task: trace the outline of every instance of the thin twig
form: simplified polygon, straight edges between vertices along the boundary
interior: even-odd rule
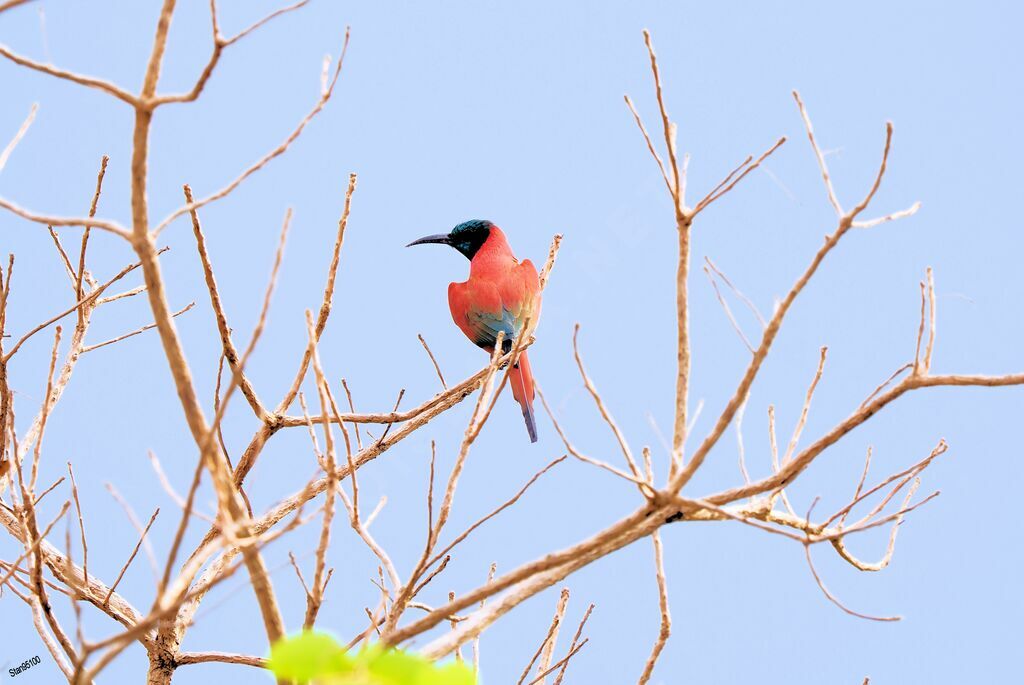
[[[90,285],[94,285],[92,279],[86,275],[86,255],[91,229],[87,224],[83,231],[80,248],[75,291],[77,299],[81,300],[83,295],[83,281],[88,279]],[[95,217],[109,159],[105,154],[101,159],[100,167],[97,177],[96,184],[88,215],[90,217]],[[80,312],[80,320],[82,315]]]
[[[562,234],[554,234],[548,255],[539,275],[539,285],[542,292],[546,289],[547,283],[554,266],[563,238]]]
[[[753,356],[755,349],[743,331],[732,312],[730,307],[723,297],[719,289],[716,281],[709,268],[706,265],[703,270],[714,290],[716,298],[739,337],[748,350]]]
[[[936,335],[936,299],[933,272],[930,266],[926,270],[927,288],[929,303],[929,332],[924,361],[924,372],[927,373],[930,371]]]
[[[231,330],[223,306],[197,211],[193,208],[190,213],[193,230],[206,284],[220,337],[224,355],[233,373],[238,376],[240,389],[260,421],[267,421],[267,413],[250,381],[240,370],[240,358],[231,336]],[[191,188],[187,184],[182,187],[187,204],[192,204],[193,200]]]
[[[77,293],[76,286],[77,277],[74,268],[71,263],[68,255],[64,248],[56,231],[53,230],[52,226],[48,226],[48,231],[59,255],[66,274],[69,278],[70,284],[72,291]]]
[[[54,375],[62,330],[58,325],[55,330],[54,340],[52,348],[48,373],[46,390],[40,412],[39,432],[35,442],[30,480],[30,490],[34,490],[37,479],[43,439],[51,406],[50,400],[54,384]]]
[[[828,347],[824,346],[820,348],[819,361],[814,376],[806,394],[799,419],[795,427],[786,451],[783,456],[781,464],[784,466],[790,461],[798,443],[806,422],[815,390],[822,376],[823,370],[827,355]]]
[[[832,183],[828,168],[821,150],[815,138],[813,128],[805,106],[798,92],[793,89],[792,94],[796,102],[803,120],[806,132],[818,163],[827,192],[829,201],[838,216],[843,216],[844,212],[836,196]]]
[[[559,629],[566,610],[569,597],[569,592],[568,588],[563,588],[560,594],[559,600],[556,609],[553,624],[554,630],[550,634],[548,639],[544,646],[538,666],[539,675],[533,682],[544,685],[546,674],[550,672],[550,667],[557,641]]]
[[[569,596],[568,588],[563,588],[560,593],[553,618],[544,638],[519,678],[516,685],[522,685],[525,681],[537,660],[542,657],[546,653],[549,659],[553,648],[553,644],[557,639],[558,630],[566,608]],[[539,670],[543,672],[547,667],[542,661]]]
[[[766,321],[754,303],[736,287],[724,272],[718,268],[710,258],[705,255],[705,265],[709,268],[727,285],[740,300],[744,302],[761,324],[762,329],[768,325]]]
[[[573,657],[590,641],[588,637],[578,644],[564,657],[548,669],[537,676],[534,680],[530,681],[527,685],[534,685],[542,682],[545,677],[560,668],[564,669],[568,662]]]
[[[19,65],[57,78],[102,91],[134,107],[139,106],[139,100],[136,96],[108,81],[57,68],[51,65],[42,63],[15,53],[6,46],[0,43],[0,55]]]
[[[33,506],[37,507],[42,499],[48,494],[58,487],[62,483],[63,483],[66,477],[62,476],[34,498],[33,502]]]
[[[213,28],[214,46],[211,55],[192,88],[188,93],[162,96],[155,97],[151,102],[152,107],[173,103],[186,103],[198,100],[221,57],[224,49],[232,45],[277,17],[307,5],[310,0],[302,0],[292,5],[276,10],[229,38],[225,38],[220,32],[217,19],[216,4],[211,1],[211,17]]]
[[[132,525],[140,535],[140,544],[144,544],[146,553],[155,576],[159,577],[159,571],[154,551],[152,546],[146,538],[145,533],[149,526],[144,529],[131,506],[126,500],[111,483],[107,482],[104,486],[125,512],[127,517]]]
[[[747,166],[751,157],[747,158],[737,169],[732,172],[712,191],[699,202],[692,211],[691,216],[695,216],[731,190],[744,178],[780,147],[788,140],[783,135],[755,161]],[[743,170],[730,182],[729,180],[739,169]]]
[[[433,565],[439,559],[447,555],[473,532],[482,525],[516,503],[536,481],[551,469],[565,460],[568,457],[564,455],[551,462],[542,469],[534,474],[514,496],[471,525],[462,533],[454,538],[452,542],[439,552],[434,555],[427,563],[428,567]],[[431,484],[433,480],[433,469],[431,469]]]
[[[291,145],[301,134],[306,127],[326,105],[332,94],[341,72],[349,40],[350,31],[347,27],[342,48],[332,77],[322,91],[315,105],[305,116],[283,142],[243,171],[234,179],[221,189],[201,199],[190,202],[175,210],[157,225],[153,230],[154,237],[158,237],[167,226],[180,216],[218,200],[230,194],[250,176],[262,169],[273,160],[286,152]]]
[[[579,352],[578,337],[580,326],[578,322],[574,327],[573,342],[574,357],[585,387],[593,399],[602,417],[613,433],[634,478],[641,479],[640,472],[625,437],[621,431],[605,405],[601,396],[587,374]]]
[[[578,460],[607,471],[619,477],[636,485],[644,493],[652,492],[650,483],[639,477],[631,475],[607,463],[588,456],[580,452],[569,440],[546,400],[545,396],[540,386],[536,384],[536,391],[541,400],[543,406],[561,440],[569,453]]]
[[[633,116],[636,123],[647,145],[648,149],[658,166],[667,189],[670,195],[675,196],[673,183],[669,178],[664,164],[648,133],[644,124],[629,95],[624,95],[624,100]]]
[[[660,623],[658,635],[638,681],[639,685],[645,685],[649,680],[653,672],[654,667],[671,633],[671,617],[669,608],[664,566],[662,544],[659,532],[655,531],[651,536],[654,549],[656,576],[659,598]]]
[[[342,377],[341,383],[346,395],[350,410],[354,414],[356,413],[353,400],[352,394],[348,386],[346,379]],[[358,422],[353,424],[358,449],[363,450],[359,426]]]
[[[561,667],[553,685],[560,685],[563,679],[569,663],[569,658],[578,651],[577,645],[579,645],[580,638],[584,627],[592,612],[595,606],[592,602],[585,612],[580,622],[570,645],[568,656],[562,659],[560,663]]]
[[[808,565],[817,584],[826,598],[846,613],[859,618],[875,621],[884,622],[892,622],[901,620],[901,616],[878,616],[861,613],[849,608],[830,592],[823,582],[814,566],[810,550],[810,545],[805,545],[805,554]]]
[[[33,122],[38,110],[38,104],[34,103],[31,107],[28,115],[17,131],[15,135],[0,154],[0,171],[2,171],[12,153],[19,143],[24,137]]]
[[[152,329],[156,328],[157,324],[151,323],[130,332],[97,344],[84,346],[81,351],[83,354],[124,340],[135,336]],[[173,313],[170,317],[175,318],[191,310],[195,306],[195,302],[191,302],[186,306],[178,311]]]
[[[134,559],[143,543],[149,530],[159,513],[160,509],[156,508],[154,512],[146,526],[143,530],[138,541],[128,559],[125,563],[108,592],[104,603],[109,602],[110,598],[113,594],[128,568]]]
[[[434,367],[443,388],[447,391],[448,387],[442,373],[440,367],[428,345],[422,334],[418,334],[417,336],[422,345],[429,357]]]

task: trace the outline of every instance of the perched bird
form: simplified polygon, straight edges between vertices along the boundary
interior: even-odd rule
[[[516,340],[532,334],[540,314],[540,284],[537,270],[529,258],[521,262],[514,256],[503,232],[490,221],[477,219],[458,224],[447,234],[430,235],[414,241],[407,246],[432,243],[448,245],[457,250],[470,260],[470,273],[468,281],[449,283],[448,293],[449,305],[454,322],[474,344],[492,353],[499,333],[503,333],[502,353],[508,353]],[[538,441],[533,408],[534,382],[527,353],[523,350],[509,376],[514,397],[521,406],[531,442]]]

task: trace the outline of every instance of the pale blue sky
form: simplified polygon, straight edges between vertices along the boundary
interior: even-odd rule
[[[332,318],[321,349],[329,375],[348,378],[359,409],[384,410],[404,386],[408,407],[437,392],[437,379],[415,336],[425,334],[450,382],[477,370],[484,358],[450,322],[445,284],[465,277],[466,262],[452,250],[401,247],[412,239],[481,216],[503,226],[519,256],[542,262],[553,233],[566,235],[531,355],[536,375],[581,449],[614,462],[618,455],[572,365],[570,336],[577,321],[588,368],[635,449],[650,444],[662,473],[667,457],[648,417],[669,433],[674,383],[674,225],[665,189],[621,98],[628,91],[653,128],[656,112],[641,28],[652,29],[682,149],[692,153],[690,188],[701,194],[744,157],[786,134],[791,141],[694,226],[694,262],[709,255],[766,313],[792,283],[835,222],[789,91],[800,89],[827,151],[841,201],[859,200],[876,169],[887,118],[896,124],[891,167],[870,215],[924,203],[916,218],[849,235],[797,302],[749,403],[745,426],[748,465],[760,476],[768,472],[767,404],[776,404],[781,435],[789,436],[823,343],[831,353],[804,436],[812,441],[857,406],[870,390],[914,353],[920,279],[928,265],[936,270],[939,317],[935,372],[1000,373],[1022,370],[1019,183],[1024,105],[1019,84],[1021,11],[1016,3],[515,3],[344,3],[319,0],[230,49],[198,104],[160,109],[153,129],[149,199],[155,219],[181,204],[180,184],[211,192],[283,138],[316,100],[322,55],[337,55],[345,25],[352,25],[352,44],[335,98],[288,154],[202,216],[231,324],[243,341],[253,326],[284,210],[296,213],[267,333],[250,367],[259,392],[275,401],[286,387],[304,342],[303,309],[317,306],[348,172],[359,174]],[[792,490],[799,511],[821,494],[821,512],[848,499],[870,444],[878,477],[918,461],[943,436],[951,449],[926,475],[922,493],[941,487],[943,494],[904,524],[892,567],[879,574],[858,573],[822,547],[815,554],[828,586],[856,610],[906,617],[894,625],[855,620],[828,602],[814,585],[798,544],[733,524],[675,525],[665,529],[666,563],[675,630],[652,682],[779,683],[1011,682],[1017,676],[1019,595],[1022,390],[923,390],[903,399],[822,456]],[[84,357],[47,430],[41,481],[49,483],[74,459],[92,538],[90,569],[109,579],[116,574],[137,536],[102,485],[112,481],[143,517],[162,506],[152,537],[162,558],[177,520],[174,505],[154,480],[145,452],[153,450],[182,490],[196,460],[156,337],[148,334]],[[0,66],[0,142],[12,135],[34,101],[41,105],[35,124],[0,177],[0,195],[41,211],[79,215],[87,208],[100,155],[112,157],[99,215],[126,222],[131,114],[121,102],[2,62]],[[480,584],[493,560],[504,570],[584,538],[637,506],[636,490],[584,464],[568,461],[538,483],[516,507],[467,542],[426,601]],[[0,40],[25,54],[137,88],[154,28],[157,2],[53,2],[28,5],[0,17]],[[572,662],[569,683],[635,682],[658,628],[651,545],[645,540],[572,576],[568,633],[591,601],[598,605],[586,629],[591,641]],[[462,405],[359,472],[365,503],[389,496],[374,532],[406,573],[422,545],[423,485],[431,437],[438,439],[440,472],[449,469],[471,406]],[[470,456],[451,523],[453,533],[501,502],[563,449],[546,417],[539,420],[540,443],[529,445],[517,408],[505,397]],[[693,398],[707,403],[695,433],[702,438],[731,392],[747,357],[702,274],[692,279]],[[18,254],[8,325],[15,335],[70,303],[46,230],[2,214],[0,251]],[[180,220],[162,236],[171,304],[199,303],[178,322],[201,393],[211,399],[219,346],[190,231]],[[320,623],[346,637],[363,628],[362,606],[376,603],[375,562],[340,519],[328,562],[337,568]],[[209,598],[184,648],[263,653],[266,642],[250,592],[238,577]],[[526,603],[487,633],[483,643],[483,682],[494,685],[515,679],[545,633],[558,588]],[[253,504],[261,509],[300,487],[315,467],[303,430],[276,436],[248,481]],[[206,2],[182,2],[173,25],[161,90],[186,90],[209,54]],[[17,682],[50,684],[58,679],[21,603],[7,594],[0,602],[3,670],[37,653],[46,664]],[[289,629],[302,623],[302,591],[284,561],[290,548],[310,567],[315,525],[266,552]],[[11,375],[22,429],[43,395],[49,340],[42,334],[18,356]],[[740,482],[731,431],[687,491],[696,497]],[[98,313],[90,335],[97,342],[149,322],[146,303],[138,297]],[[256,671],[203,664],[180,669],[174,682],[271,682]],[[125,244],[97,235],[91,251],[93,273],[108,275],[131,259]],[[223,1],[224,32],[240,30],[278,3]],[[141,556],[118,589],[141,608],[152,599],[152,574]],[[255,428],[246,406],[236,403],[225,436],[236,457]],[[138,682],[145,656],[135,648],[110,667],[102,682]],[[884,532],[851,543],[866,558],[882,555]],[[89,637],[106,636],[114,625],[87,610]],[[749,336],[757,323],[736,307]],[[18,550],[5,539],[0,554],[9,560]],[[42,507],[52,516],[64,494]]]

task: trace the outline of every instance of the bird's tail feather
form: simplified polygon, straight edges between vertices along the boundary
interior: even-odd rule
[[[529,434],[531,443],[536,443],[538,438],[532,404],[530,403],[523,404],[523,414],[528,432]]]
[[[517,364],[512,370],[510,379],[514,398],[520,404],[531,442],[535,443],[537,439],[537,433],[533,407],[533,402],[535,393],[532,372],[527,354],[524,350],[520,355]]]

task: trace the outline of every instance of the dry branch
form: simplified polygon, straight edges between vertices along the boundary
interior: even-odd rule
[[[174,211],[152,230],[154,237],[159,236],[162,231],[176,219],[184,214],[221,199],[230,194],[249,177],[286,152],[291,145],[302,133],[306,127],[323,109],[331,97],[341,72],[349,40],[349,30],[346,29],[343,45],[332,76],[327,81],[326,72],[329,62],[325,60],[325,72],[320,96],[315,105],[305,116],[283,142],[243,171],[234,179],[221,189],[199,200],[192,201]]]
[[[113,584],[108,591],[107,597],[105,598],[104,603],[107,603],[137,554],[160,510],[157,507],[146,526],[141,533],[139,539],[128,558],[118,574]]]
[[[442,385],[443,389],[447,390],[448,388],[442,373],[440,367],[422,334],[418,334],[418,338],[429,357]],[[355,413],[353,408],[353,413]]]
[[[581,644],[580,640],[583,630],[595,606],[592,602],[588,607],[583,616],[572,639],[567,656],[554,666],[560,667],[553,685],[561,685],[571,657],[587,642],[586,638]]]
[[[38,104],[33,104],[28,115],[11,140],[0,154],[0,173],[3,170],[7,162],[13,151],[24,137],[33,122],[38,110]]]

